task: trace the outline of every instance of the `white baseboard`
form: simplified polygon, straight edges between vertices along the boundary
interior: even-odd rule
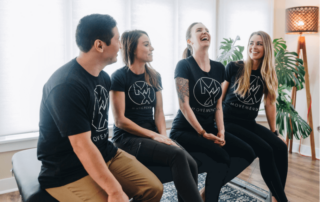
[[[0,195],[3,194],[13,192],[18,190],[18,188],[14,177],[9,177],[11,178],[0,179]]]
[[[301,145],[300,153],[303,155],[310,156],[311,158],[311,147],[307,145]],[[293,142],[292,148],[292,152],[295,153],[299,153],[299,143]],[[319,148],[315,148],[316,152],[316,158],[319,158],[320,156],[319,157],[320,152]]]

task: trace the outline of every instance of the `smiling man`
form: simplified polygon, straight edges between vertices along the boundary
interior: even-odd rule
[[[109,75],[103,71],[104,67],[117,61],[117,55],[120,46],[118,29],[115,20],[109,15],[92,14],[81,19],[76,29],[76,42],[80,50],[79,56],[58,69],[49,79],[43,89],[43,94],[40,111],[40,135],[38,145],[38,159],[43,162],[39,176],[39,181],[42,188],[59,201],[89,201],[128,202],[128,197],[140,201],[153,202],[160,201],[163,190],[163,186],[156,176],[131,155],[115,147],[108,139],[109,135],[108,129],[109,94],[111,83]]]

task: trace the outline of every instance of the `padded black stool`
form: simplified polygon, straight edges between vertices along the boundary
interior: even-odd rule
[[[12,171],[15,177],[21,197],[23,202],[56,202],[58,201],[54,198],[43,189],[41,189],[38,180],[38,176],[40,172],[41,165],[41,161],[38,161],[37,156],[37,148],[33,149],[30,149],[18,152],[12,156],[12,161],[13,167]]]
[[[31,149],[22,151],[17,153],[12,157],[13,171],[18,187],[23,202],[57,202],[57,200],[55,199],[44,190],[40,188],[40,185],[38,181],[38,177],[40,170],[41,166],[41,162],[37,158],[37,154],[36,149]],[[170,182],[173,180],[170,168],[169,167],[155,166],[151,166],[147,168],[149,168],[159,179],[162,183]],[[199,169],[199,173],[203,173],[209,168],[211,169],[216,167],[208,164],[209,157],[202,153],[190,153],[198,164]],[[249,166],[246,162],[238,158],[231,158],[231,165],[237,165],[245,168],[245,167]],[[233,183],[238,185],[244,188],[246,188],[245,184],[240,184],[235,180],[230,179],[233,175],[231,170],[226,178],[226,182],[232,180]],[[253,191],[260,195],[257,190]],[[266,199],[270,197],[265,195]]]

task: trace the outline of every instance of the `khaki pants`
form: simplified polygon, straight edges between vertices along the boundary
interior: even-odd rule
[[[133,198],[137,201],[150,202],[159,202],[161,198],[163,191],[163,185],[155,175],[142,164],[133,156],[118,148],[118,151],[112,159],[106,163],[111,172],[119,182],[121,184],[123,191],[127,194],[129,198]],[[75,202],[79,201],[94,202],[106,202],[108,197],[107,193],[88,175],[76,181],[66,185],[60,187],[50,188],[46,190],[49,194],[59,201],[66,202]]]

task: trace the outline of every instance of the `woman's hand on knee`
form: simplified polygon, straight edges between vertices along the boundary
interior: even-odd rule
[[[287,143],[284,137],[283,137],[279,135],[278,137],[287,145]]]
[[[286,139],[280,135],[278,131],[277,130],[274,132],[273,133],[277,136],[287,145]]]
[[[222,140],[221,138],[210,133],[206,133],[202,136],[205,138],[212,141],[217,144],[219,145],[223,144],[224,146],[225,142],[223,138]]]
[[[217,137],[218,137],[224,141],[222,142],[218,140],[215,140],[214,143],[219,144],[221,147],[225,145],[226,143],[225,139],[225,135],[224,132],[220,131],[217,133]]]
[[[169,138],[163,135],[157,134],[159,135],[155,135],[153,139],[154,140],[159,142],[162,143],[169,145],[173,145],[178,147],[180,147]]]

